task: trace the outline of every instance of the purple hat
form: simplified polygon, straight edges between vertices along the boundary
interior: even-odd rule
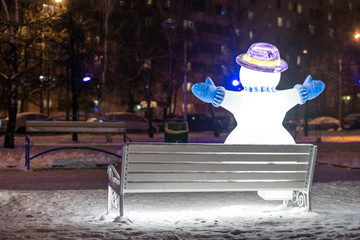
[[[263,72],[273,72],[273,73],[285,71],[288,67],[288,64],[284,60],[280,58],[280,54],[278,49],[274,45],[267,43],[259,42],[261,43],[255,43],[251,45],[246,54],[241,54],[236,57],[236,61],[239,65],[247,68],[253,70]]]

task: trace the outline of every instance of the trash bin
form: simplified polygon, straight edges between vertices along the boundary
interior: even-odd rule
[[[165,142],[178,143],[187,143],[188,141],[188,131],[189,133],[188,127],[188,123],[184,121],[183,122],[167,121],[165,127]]]

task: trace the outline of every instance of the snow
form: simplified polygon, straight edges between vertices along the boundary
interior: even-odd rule
[[[17,139],[17,148],[12,150],[0,148],[0,239],[360,239],[360,168],[360,133],[352,131],[345,134],[338,132],[321,132],[322,143],[319,143],[318,160],[312,190],[312,212],[309,213],[298,207],[284,207],[280,201],[263,201],[255,192],[225,193],[190,193],[126,194],[125,199],[125,215],[121,219],[116,209],[106,215],[107,199],[107,180],[106,167],[94,167],[97,152],[86,162],[87,153],[82,153],[82,165],[72,156],[66,161],[62,159],[61,165],[56,165],[59,169],[53,167],[54,159],[50,157],[42,159],[47,164],[34,163],[34,170],[27,172],[23,166],[23,155],[22,136]],[[189,137],[192,142],[209,141],[211,133],[204,136]],[[313,142],[320,137],[317,133],[307,138],[303,137],[297,138],[304,142]],[[143,136],[132,136],[134,141],[149,140]],[[66,151],[57,155],[58,159],[72,153]],[[225,138],[221,137],[210,141],[220,142]],[[164,136],[159,135],[154,141],[160,140]],[[109,159],[102,158],[100,165]],[[39,137],[39,140],[49,141],[43,137]],[[117,160],[111,159],[115,164]]]

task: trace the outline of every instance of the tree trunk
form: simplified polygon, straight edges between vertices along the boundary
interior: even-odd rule
[[[18,73],[18,67],[16,39],[16,35],[19,23],[19,7],[18,0],[14,0],[15,4],[15,22],[12,22],[11,19],[10,14],[7,3],[3,0],[2,1],[2,5],[5,12],[9,28],[10,35],[9,39],[10,51],[10,70],[11,74],[10,81],[10,105],[8,110],[9,118],[5,135],[4,148],[14,148],[15,146],[14,142],[15,136],[16,117],[17,111],[17,101]]]
[[[15,44],[11,44],[11,61],[12,59],[11,68],[12,72],[11,79],[10,100],[10,106],[8,112],[9,116],[9,120],[8,120],[4,143],[4,148],[14,148],[15,146],[14,142],[15,136],[16,117],[17,111],[17,89],[18,81],[17,70],[18,70],[16,54],[16,48]]]
[[[104,32],[104,36],[105,34],[104,41],[104,54],[103,67],[101,76],[101,80],[99,84],[98,95],[99,111],[101,118],[105,119],[105,112],[103,106],[102,95],[104,84],[105,86],[108,61],[108,21],[111,10],[110,4],[112,0],[106,0],[105,3],[105,11]],[[106,134],[106,142],[112,142],[112,139],[110,134]]]

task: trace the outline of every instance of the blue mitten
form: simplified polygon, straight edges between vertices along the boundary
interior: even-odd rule
[[[216,87],[210,77],[206,77],[205,83],[198,83],[193,85],[192,90],[193,94],[198,98],[203,101],[208,103],[212,103],[213,106],[218,107],[222,102],[224,98],[225,94],[225,89],[222,87]]]
[[[319,80],[313,80],[311,75],[309,75],[306,79],[302,85],[298,84],[293,87],[299,92],[300,98],[300,104],[304,104],[307,100],[311,100],[320,95],[323,90],[325,89],[325,83]]]

